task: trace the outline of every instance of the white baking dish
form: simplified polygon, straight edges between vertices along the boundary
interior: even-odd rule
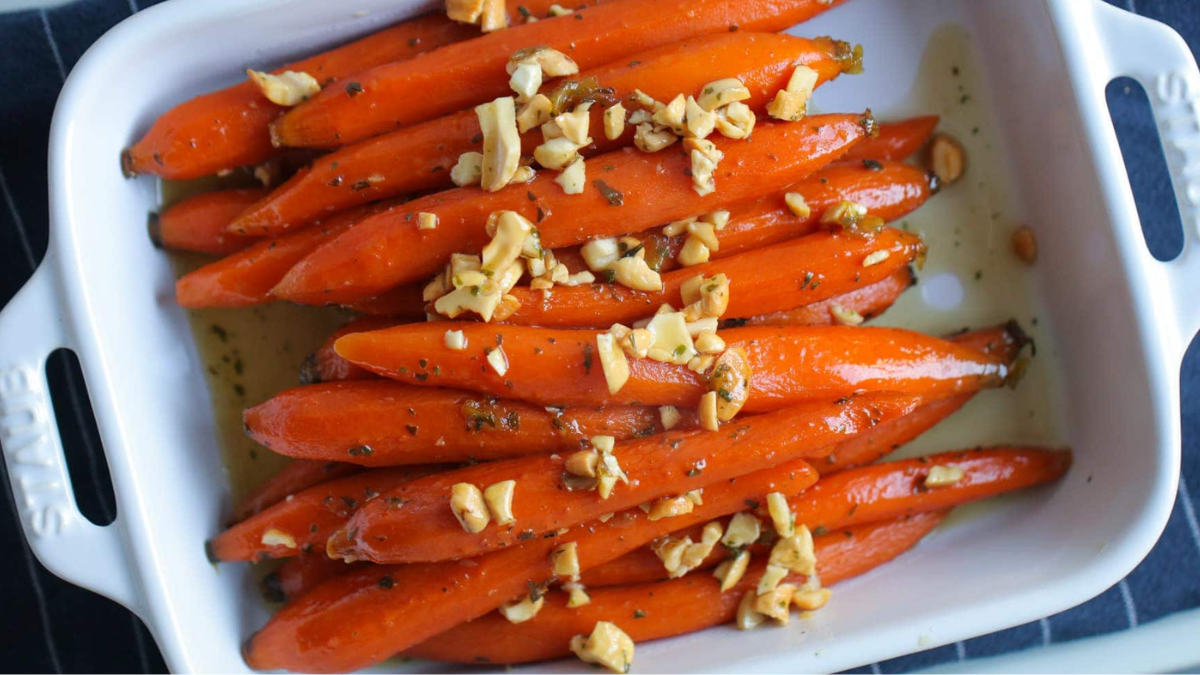
[[[1077,450],[1077,466],[1063,482],[944,529],[897,563],[840,587],[836,600],[813,621],[741,635],[725,628],[639,648],[636,667],[643,671],[826,671],[842,669],[1016,625],[1078,604],[1117,582],[1147,554],[1166,523],[1176,491],[1180,449],[1178,371],[1183,352],[1200,323],[1200,183],[1185,181],[1183,148],[1196,139],[1200,76],[1185,43],[1170,29],[1091,0],[1007,0],[1003,2],[855,0],[801,29],[863,42],[868,46],[867,74],[821,93],[821,108],[901,112],[929,36],[943,23],[957,23],[970,35],[973,60],[982,65],[973,94],[989,116],[998,180],[1012,187],[1004,205],[1012,217],[1036,224],[1042,249],[1035,282],[1058,338],[1041,349],[1056,353],[1060,376],[1032,380],[1062,406],[1061,432]],[[127,20],[99,41],[72,71],[55,112],[50,148],[51,245],[46,261],[0,317],[0,435],[27,537],[40,560],[54,573],[129,606],[146,620],[173,671],[244,672],[238,645],[266,616],[245,566],[212,567],[203,554],[203,541],[217,530],[228,496],[200,366],[184,314],[172,304],[172,270],[141,230],[145,215],[156,207],[156,186],[149,179],[126,181],[119,172],[118,152],[170,104],[237,79],[243,66],[269,64],[413,14],[423,2],[361,0],[353,6],[316,0],[213,0],[165,3]],[[1165,129],[1186,231],[1184,251],[1174,262],[1157,262],[1146,250],[1104,97],[1105,84],[1118,75],[1136,76],[1146,87]],[[89,524],[76,510],[43,375],[45,356],[59,346],[79,354],[109,462],[118,504],[118,519],[106,528]],[[934,331],[981,320],[966,307],[929,318],[922,327]],[[905,302],[938,301],[935,293],[917,291]]]

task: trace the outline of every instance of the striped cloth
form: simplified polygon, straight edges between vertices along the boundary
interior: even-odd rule
[[[8,301],[30,275],[47,246],[46,143],[53,106],[63,81],[85,49],[112,25],[159,0],[79,0],[63,7],[0,15],[0,120],[0,193],[0,305]],[[938,664],[1003,653],[1127,629],[1200,604],[1200,535],[1192,489],[1200,490],[1200,347],[1194,344],[1182,372],[1184,468],[1177,504],[1163,537],[1146,561],[1120,584],[1080,607],[1014,629],[866,666],[857,672],[906,672]],[[0,515],[0,536],[11,552],[0,557],[0,594],[6,611],[0,619],[0,662],[8,672],[162,672],[166,668],[147,631],[138,619],[116,604],[55,579],[38,564],[23,541],[10,490],[4,489],[7,506]],[[1151,251],[1160,258],[1171,258],[1183,245],[1175,205],[1158,149],[1155,125],[1144,108],[1145,96],[1133,83],[1115,82],[1109,89],[1110,107],[1117,121]],[[85,514],[102,524],[112,519],[115,506],[83,383],[70,355],[60,354],[51,359],[48,369],[68,457],[77,474],[90,477],[74,482],[78,501]],[[1195,0],[1108,0],[1117,5],[1167,23],[1181,31],[1194,49],[1200,48],[1200,17]]]

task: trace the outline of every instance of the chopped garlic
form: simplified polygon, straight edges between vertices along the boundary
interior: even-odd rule
[[[591,143],[592,139],[588,137],[590,121],[590,102],[586,102],[576,107],[572,112],[560,114],[553,119],[562,131],[564,136],[580,147]]]
[[[770,516],[776,533],[781,537],[791,537],[795,532],[794,517],[785,495],[780,492],[772,492],[767,495],[767,503]]]
[[[307,73],[287,70],[281,73],[275,74],[247,69],[247,74],[250,80],[268,100],[277,105],[288,107],[295,106],[321,91],[321,86],[315,78]]]
[[[467,345],[467,340],[462,330],[447,330],[444,336],[444,343],[446,347],[452,350],[459,351],[465,350]]]
[[[589,636],[577,635],[572,638],[569,645],[572,652],[584,662],[602,665],[615,673],[629,673],[634,657],[634,644],[627,634],[614,624],[606,621],[598,621]]]
[[[816,557],[812,535],[806,525],[801,524],[795,528],[794,534],[779,539],[772,548],[769,560],[770,564],[779,566],[800,574],[811,575],[816,573]]]
[[[768,564],[756,588],[756,593],[761,596],[769,593],[777,588],[780,583],[786,578],[789,572],[787,568],[778,565]]]
[[[734,102],[717,111],[716,126],[717,131],[726,137],[737,140],[746,138],[751,134],[756,123],[755,113],[745,104],[738,102]]]
[[[729,548],[739,548],[755,542],[759,538],[761,521],[753,514],[748,512],[739,512],[732,517],[721,542]]]
[[[811,210],[802,194],[794,192],[789,192],[785,194],[785,203],[791,212],[796,216],[803,219],[807,219],[811,217]]]
[[[534,157],[538,164],[548,169],[561,170],[578,157],[578,151],[581,146],[565,136],[561,136],[546,141],[534,149]]]
[[[527,101],[537,94],[542,84],[542,71],[539,65],[527,62],[518,64],[511,76],[509,82],[509,86],[517,95],[517,100],[521,102]]]
[[[686,135],[691,138],[705,139],[713,132],[716,122],[716,114],[701,107],[693,97],[689,96],[686,100],[685,109],[685,123],[684,130]]]
[[[270,528],[264,532],[261,538],[261,544],[265,546],[282,546],[293,549],[298,548],[297,542],[293,536],[277,528]]]
[[[635,146],[644,152],[651,153],[660,151],[676,142],[678,138],[669,128],[659,127],[649,123],[641,123],[637,125],[634,140]]]
[[[712,111],[732,103],[741,101],[751,98],[751,93],[738,78],[726,78],[708,83],[703,89],[700,96],[697,100],[698,105],[705,111]]]
[[[584,191],[586,183],[585,163],[582,157],[577,156],[556,178],[555,182],[562,187],[564,193],[569,195],[580,194]]]
[[[417,225],[419,230],[432,230],[437,228],[439,220],[437,214],[426,212],[419,212],[417,219]]]
[[[776,620],[778,623],[786,625],[790,618],[790,607],[792,599],[796,591],[796,586],[792,584],[780,584],[767,593],[758,595],[755,602],[754,609],[764,615]]]
[[[736,625],[739,630],[750,630],[756,628],[765,621],[765,616],[756,610],[757,596],[753,590],[748,590],[743,596],[738,606],[736,614]]]
[[[483,157],[481,153],[472,151],[461,154],[450,173],[451,181],[457,186],[462,187],[472,185],[477,185],[481,182]]]
[[[830,314],[836,324],[847,326],[856,326],[862,324],[865,319],[860,313],[852,309],[845,308],[839,304],[835,303],[830,306]]]
[[[883,262],[890,257],[890,251],[885,249],[873,252],[865,257],[862,263],[862,267],[869,267]]]
[[[614,140],[620,137],[624,132],[626,111],[622,104],[618,102],[604,111],[603,118],[605,135],[608,140]]]
[[[660,420],[664,430],[669,431],[678,425],[683,417],[675,406],[662,406],[659,408],[660,416]]]
[[[464,530],[471,533],[477,533],[485,529],[491,518],[482,494],[478,487],[464,482],[453,485],[451,489],[450,507],[455,517],[460,523]]]
[[[609,333],[601,333],[596,338],[598,355],[610,394],[616,394],[628,381],[630,374],[628,363],[624,351],[618,346],[614,337]]]
[[[663,312],[655,315],[645,328],[653,335],[652,346],[648,353],[648,357],[654,360],[684,365],[696,354],[692,339],[687,329],[683,314],[678,312]]]
[[[934,465],[930,470],[923,484],[928,488],[943,487],[956,484],[964,477],[965,473],[961,467],[957,466],[952,466]]]
[[[743,577],[748,568],[751,553],[745,549],[741,549],[734,556],[723,561],[715,570],[713,576],[721,581],[720,591],[725,592],[734,587]]]
[[[499,526],[514,522],[512,507],[516,483],[513,479],[492,484],[483,491],[483,496],[491,517]]]
[[[653,502],[648,517],[650,521],[656,521],[662,519],[691,513],[694,508],[695,504],[684,495],[658,499]]]
[[[700,402],[698,412],[701,427],[706,430],[713,431],[718,430],[719,426],[717,415],[717,394],[713,391],[709,391],[702,396]]]
[[[515,103],[512,97],[500,97],[489,103],[480,105],[475,108],[483,135],[483,157],[481,165],[481,188],[490,191],[496,191],[506,186],[512,179],[519,165],[521,150],[521,143],[515,117]]]
[[[576,542],[568,542],[557,547],[551,554],[552,570],[555,575],[577,580],[581,572]]]
[[[686,267],[698,265],[708,262],[710,258],[710,249],[697,237],[689,235],[679,253],[677,260],[680,264]]]
[[[591,599],[583,585],[576,582],[569,582],[562,584],[561,589],[568,592],[568,600],[566,604],[567,608],[577,608],[589,604]]]
[[[528,596],[518,601],[506,603],[499,608],[500,613],[510,622],[515,624],[524,622],[534,618],[540,611],[544,605],[545,601],[545,594],[540,594],[535,601]]]

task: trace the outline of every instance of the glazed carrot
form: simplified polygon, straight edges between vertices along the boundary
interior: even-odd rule
[[[604,520],[557,532],[557,536],[530,538],[523,543],[465,561],[389,566],[367,565],[322,584],[275,614],[263,629],[249,639],[243,651],[248,664],[257,669],[283,668],[313,672],[351,671],[375,663],[454,626],[477,617],[514,598],[543,588],[555,578],[549,555],[560,543],[575,542],[581,570],[597,566],[635,549],[676,528],[701,523],[745,508],[745,501],[774,490],[793,495],[812,484],[816,474],[800,460],[707,487],[703,502],[690,513],[652,522],[640,509],[631,509]]]
[[[288,463],[277,473],[259,485],[236,505],[228,523],[233,524],[244,520],[285,499],[290,495],[297,493],[324,482],[348,476],[360,472],[359,468],[350,463],[319,461],[297,460]]]
[[[349,309],[370,316],[390,318],[394,321],[399,320],[426,320],[425,303],[423,296],[424,284],[410,284],[399,286],[372,298],[348,303],[343,306]]]
[[[176,302],[183,307],[237,307],[257,305],[272,301],[271,289],[294,265],[323,244],[350,230],[363,218],[382,207],[371,205],[334,214],[328,220],[276,238],[262,240],[236,253],[186,274],[176,282]]]
[[[513,288],[509,293],[521,303],[515,313],[505,319],[505,323],[551,327],[608,327],[615,323],[631,323],[650,314],[662,304],[683,307],[681,288],[698,275],[709,277],[724,273],[731,281],[733,288],[725,315],[732,319],[792,309],[848,292],[885,279],[923,255],[925,248],[920,238],[893,228],[886,228],[870,237],[828,230],[704,264],[677,270],[662,276],[663,290],[656,292],[637,291],[617,284],[593,284],[556,288],[548,295],[525,286]],[[881,254],[887,258],[876,264],[867,265],[864,261]]]
[[[342,561],[331,559],[322,550],[314,553],[290,557],[284,560],[276,571],[269,574],[262,579],[261,588],[264,596],[268,601],[280,603],[292,600],[328,580],[354,570],[359,565],[348,565]]]
[[[750,0],[734,3],[711,0],[616,0],[566,16],[517,26],[443,48],[417,61],[390,63],[356,74],[357,88],[330,87],[283,116],[272,125],[272,139],[278,146],[327,147],[342,145],[459,110],[510,93],[504,68],[512,55],[520,50],[544,45],[569,55],[583,71],[700,35],[728,32],[732,26],[750,32],[777,32],[815,16],[836,3],[825,0]],[[729,75],[714,72],[714,79]]]
[[[483,461],[578,449],[581,442],[595,435],[610,435],[621,440],[663,432],[657,408],[623,407],[554,409],[454,390],[417,388],[385,380],[310,385],[287,390],[259,405],[246,410],[243,419],[248,436],[278,454],[301,458],[333,460],[368,466],[386,466],[443,462]]]
[[[939,120],[938,116],[933,115],[912,118],[880,125],[880,134],[850,150],[843,159],[847,161],[874,160],[902,160],[916,153],[929,139]]]
[[[614,621],[637,643],[694,632],[732,621],[743,594],[755,587],[765,568],[765,559],[752,564],[737,586],[722,594],[719,582],[707,573],[692,573],[677,579],[655,583],[589,589],[590,603],[578,608],[566,608],[567,594],[556,590],[548,593],[545,604],[533,619],[514,625],[498,613],[491,613],[442,633],[405,652],[407,656],[456,663],[508,664],[553,659],[571,654],[568,645],[574,635],[588,635],[598,621]],[[827,586],[872,570],[912,548],[941,522],[945,513],[933,513],[888,522],[850,528],[813,538],[822,583]]]
[[[591,491],[564,490],[562,479],[566,459],[559,455],[526,457],[470,466],[409,483],[385,494],[382,500],[365,504],[338,533],[330,537],[328,548],[331,557],[386,563],[436,561],[470,556],[518,543],[521,539],[581,523],[608,512],[619,511],[668,494],[680,494],[791,460],[823,456],[822,448],[910,412],[923,401],[913,396],[871,393],[839,401],[805,403],[770,414],[737,419],[721,433],[702,431],[674,431],[654,437],[626,441],[615,449],[621,468],[631,480],[616,487],[606,500]],[[508,479],[518,481],[513,509],[519,513],[515,524],[495,525],[480,533],[466,532],[446,504],[452,485],[464,482],[483,487]],[[402,502],[402,509],[388,507]]]
[[[268,125],[286,109],[267,100],[251,82],[243,81],[236,85],[191,99],[172,108],[157,119],[141,140],[123,154],[122,165],[127,175],[151,174],[174,180],[192,179],[245,165],[258,164],[278,153],[272,144]],[[328,87],[350,75],[382,64],[402,61],[449,44],[479,36],[479,27],[458,24],[438,13],[416,18],[382,30],[350,43],[282,67],[275,72],[290,70],[309,73]],[[515,0],[507,3],[510,16],[517,17],[519,5],[538,15],[544,15],[552,3],[547,0]]]
[[[406,482],[444,470],[445,465],[424,466],[373,470],[322,483],[298,493],[230,527],[209,542],[208,551],[214,559],[226,561],[257,561],[269,558],[282,558],[320,550],[331,533],[335,531],[359,508],[381,494]]]
[[[150,237],[155,243],[167,249],[226,255],[242,249],[251,244],[256,240],[228,233],[228,227],[240,213],[268,194],[268,190],[261,188],[223,190],[204,193],[185,199],[165,209],[162,213],[152,217]]]
[[[721,170],[716,192],[698,197],[688,174],[690,160],[681,153],[670,150],[652,154],[618,151],[586,160],[589,181],[582,194],[566,195],[548,172],[540,172],[532,181],[489,193],[473,186],[432,194],[373,217],[319,249],[293,268],[274,290],[275,296],[306,304],[344,303],[371,297],[401,284],[424,280],[443,266],[451,253],[478,253],[489,239],[483,225],[490,213],[500,210],[515,210],[538,224],[543,247],[552,248],[574,244],[599,236],[621,234],[739,203],[801,180],[865,137],[875,126],[870,115],[823,115],[788,124],[758,123],[751,142],[718,139],[714,142],[725,154],[721,167],[750,167],[754,170]],[[415,219],[418,212],[434,213],[440,221],[436,229],[419,230]],[[764,0],[738,4],[752,5]]]
[[[855,312],[866,321],[881,314],[895,302],[903,292],[916,283],[916,279],[910,267],[905,265],[883,279],[857,289],[830,298],[791,309],[739,319],[726,320],[723,325],[727,327],[751,325],[759,326],[832,325],[838,323],[832,312],[835,307]]]
[[[345,147],[314,162],[310,171],[300,173],[236,220],[235,228],[249,232],[277,232],[303,224],[326,213],[396,195],[448,186],[450,170],[463,152],[481,150],[482,134],[475,111],[469,108],[418,125],[406,127]],[[697,93],[732,62],[751,95],[744,103],[761,113],[776,91],[784,87],[795,65],[804,64],[818,72],[818,85],[841,74],[843,68],[855,65],[850,46],[827,38],[811,40],[776,34],[757,34],[740,31],[699,37],[637,55],[636,60],[605,65],[570,79],[572,83],[593,82],[599,88],[611,90],[610,100],[626,100],[636,89],[665,102],[682,93]],[[589,157],[632,143],[634,128],[631,124],[620,138],[611,140],[594,130],[595,141],[581,153]],[[524,154],[531,154],[543,137],[536,127],[523,135]],[[603,130],[603,105],[594,105],[590,129]],[[564,84],[551,81],[542,88],[548,94]]]
[[[993,449],[939,454],[920,459],[896,461],[826,474],[807,493],[789,499],[798,522],[812,528],[835,529],[849,525],[879,522],[916,513],[932,512],[1057,480],[1070,465],[1070,453],[1031,449]],[[642,548],[586,572],[580,581],[588,586],[603,586],[661,580],[666,576],[662,561],[648,548]],[[963,467],[967,477],[955,485],[924,490],[921,484],[930,466],[945,464]],[[692,526],[673,535],[698,540],[700,529]],[[726,552],[717,550],[705,562],[706,567],[719,563]],[[758,515],[769,521],[769,514],[760,508]],[[908,418],[929,408],[925,406]],[[768,549],[757,549],[755,555]],[[965,453],[970,459],[960,460]]]
[[[352,364],[336,354],[334,347],[336,340],[345,335],[357,332],[363,332],[387,328],[397,325],[397,320],[382,317],[366,316],[355,319],[336,331],[314,352],[307,357],[301,367],[299,380],[302,385],[331,381],[349,381],[377,378],[375,374]]]
[[[547,329],[475,323],[440,322],[405,325],[374,332],[350,334],[339,339],[334,348],[344,358],[375,373],[407,383],[467,389],[547,405],[593,406],[619,404],[695,406],[708,387],[703,378],[682,366],[645,359],[629,360],[630,378],[617,394],[610,395],[595,353],[596,331]],[[727,345],[744,347],[752,373],[746,412],[772,411],[802,400],[838,398],[862,390],[890,390],[925,395],[952,394],[1000,384],[1009,371],[1002,361],[940,339],[901,329],[873,327],[818,326],[810,327],[746,327],[720,331]],[[502,377],[487,365],[485,349],[495,349],[499,342],[511,365]],[[469,343],[464,351],[448,350],[444,345],[444,334],[449,329],[462,330]]]

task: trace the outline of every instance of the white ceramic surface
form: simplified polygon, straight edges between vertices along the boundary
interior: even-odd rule
[[[1184,349],[1200,324],[1200,235],[1200,180],[1184,172],[1186,148],[1196,147],[1200,77],[1186,44],[1170,29],[1091,0],[1011,0],[1006,2],[855,0],[802,29],[865,42],[875,54],[863,78],[820,99],[823,109],[885,106],[905,96],[928,37],[945,22],[958,23],[970,33],[983,73],[984,96],[1004,147],[1017,211],[1041,226],[1038,282],[1057,328],[1068,439],[1079,450],[1077,468],[1062,483],[948,529],[888,567],[842,586],[835,603],[804,627],[739,634],[725,628],[638,648],[638,671],[835,671],[1019,624],[1081,603],[1119,580],[1148,552],[1164,526],[1174,499],[1179,462],[1178,368]],[[229,83],[245,65],[266,65],[414,13],[418,2],[361,0],[352,7],[320,0],[211,0],[166,3],[136,15],[99,40],[72,72],[55,112],[50,149],[51,246],[43,266],[0,316],[0,437],[28,539],[40,560],[54,573],[130,606],[147,621],[173,671],[244,672],[238,646],[266,616],[244,567],[213,568],[202,553],[203,540],[214,532],[227,498],[205,386],[184,314],[172,303],[172,269],[137,226],[155,206],[154,182],[121,178],[117,155],[161,111],[196,92]],[[1168,264],[1155,261],[1146,250],[1104,98],[1105,84],[1118,75],[1132,75],[1144,83],[1163,128],[1186,231],[1183,255]],[[103,529],[89,524],[75,509],[43,374],[45,355],[61,345],[79,353],[119,502],[117,520]]]

